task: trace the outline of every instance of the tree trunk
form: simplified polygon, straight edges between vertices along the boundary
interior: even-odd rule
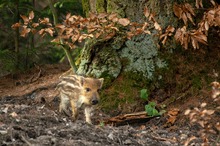
[[[148,79],[154,79],[154,73],[157,68],[163,68],[167,66],[166,62],[157,54],[159,54],[158,50],[159,48],[157,31],[152,29],[152,35],[141,35],[134,37],[130,40],[124,40],[118,36],[111,40],[107,42],[100,42],[88,41],[83,49],[81,59],[81,63],[77,72],[80,74],[85,74],[90,76],[103,77],[111,79],[117,78],[120,73],[125,72],[132,72],[142,76]],[[86,2],[84,1],[83,5],[90,5],[90,11],[95,12],[101,12],[106,11],[109,13],[114,12],[118,13],[122,17],[127,17],[131,20],[137,22],[142,22],[146,21],[143,12],[146,5],[151,11],[151,12],[156,14],[156,18],[163,28],[171,24],[174,25],[177,23],[173,15],[172,7],[173,3],[167,0],[163,1],[156,0],[151,0],[147,2],[144,0],[135,1],[131,0],[91,0]],[[89,12],[88,8],[85,12]],[[173,42],[174,45],[171,48],[176,46]]]

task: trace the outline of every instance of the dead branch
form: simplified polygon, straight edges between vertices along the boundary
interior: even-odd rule
[[[32,145],[22,134],[21,136],[21,140],[27,144],[28,146],[32,146]]]
[[[147,121],[151,119],[152,117],[147,115],[145,111],[141,112],[139,112],[128,114],[121,115],[114,117],[104,120],[104,123],[108,125],[120,126],[122,125],[134,123],[142,123]]]
[[[172,143],[176,143],[177,142],[176,139],[172,140],[174,139],[170,139],[161,137],[155,136],[151,134],[151,137],[156,140],[163,141],[168,141]]]

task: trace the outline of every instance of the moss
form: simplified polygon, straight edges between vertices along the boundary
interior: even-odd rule
[[[90,10],[89,0],[82,0],[82,4],[83,12],[87,17]]]
[[[124,10],[126,5],[124,1],[124,4],[123,1],[119,0],[108,0],[107,3],[107,13],[112,13],[113,12],[118,14],[119,16],[124,18],[125,17],[125,13]]]
[[[167,64],[163,59],[162,60],[158,54],[158,49],[151,35],[140,35],[134,37],[130,40],[126,41],[125,46],[119,51],[120,57],[120,58],[127,59],[129,60],[129,64],[125,66],[124,67],[124,71],[128,72],[131,71],[135,73],[138,73],[142,75],[148,79],[150,79],[150,80],[154,78],[154,73],[157,67],[158,68],[164,68],[168,65]]]
[[[115,78],[113,79],[117,78],[117,77],[121,71],[122,66],[117,53],[115,49],[114,51],[107,43],[99,42],[98,42],[94,40],[91,40],[87,41],[82,51],[82,54],[80,63],[79,68],[77,71],[78,74],[82,74],[90,76],[101,77],[109,78],[110,79]]]
[[[97,0],[96,3],[96,9],[98,13],[106,12],[106,1],[104,0]]]
[[[119,112],[127,113],[132,112],[134,112],[131,110],[134,110],[136,105],[137,105],[138,101],[142,101],[141,100],[139,97],[139,93],[142,88],[140,86],[136,86],[138,85],[138,81],[136,79],[130,78],[130,73],[125,73],[121,75],[112,83],[112,84],[101,93],[101,102],[100,106],[103,110],[105,112],[111,114],[116,114]]]

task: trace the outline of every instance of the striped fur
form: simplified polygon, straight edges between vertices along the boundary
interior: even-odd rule
[[[60,81],[57,86],[58,91],[59,89],[60,97],[61,101],[60,102],[59,111],[62,112],[66,113],[68,116],[69,103],[72,111],[72,117],[74,121],[76,120],[78,113],[78,109],[83,105],[85,105],[85,110],[86,122],[91,124],[91,113],[94,105],[96,105],[99,101],[99,97],[98,90],[100,90],[102,86],[103,82],[103,78],[99,79],[91,78],[86,78],[82,76],[74,75],[67,75],[69,76],[62,77]]]

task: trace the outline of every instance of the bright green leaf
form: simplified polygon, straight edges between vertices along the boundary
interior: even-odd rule
[[[145,100],[148,100],[148,93],[147,89],[143,89],[142,88],[140,97]]]

